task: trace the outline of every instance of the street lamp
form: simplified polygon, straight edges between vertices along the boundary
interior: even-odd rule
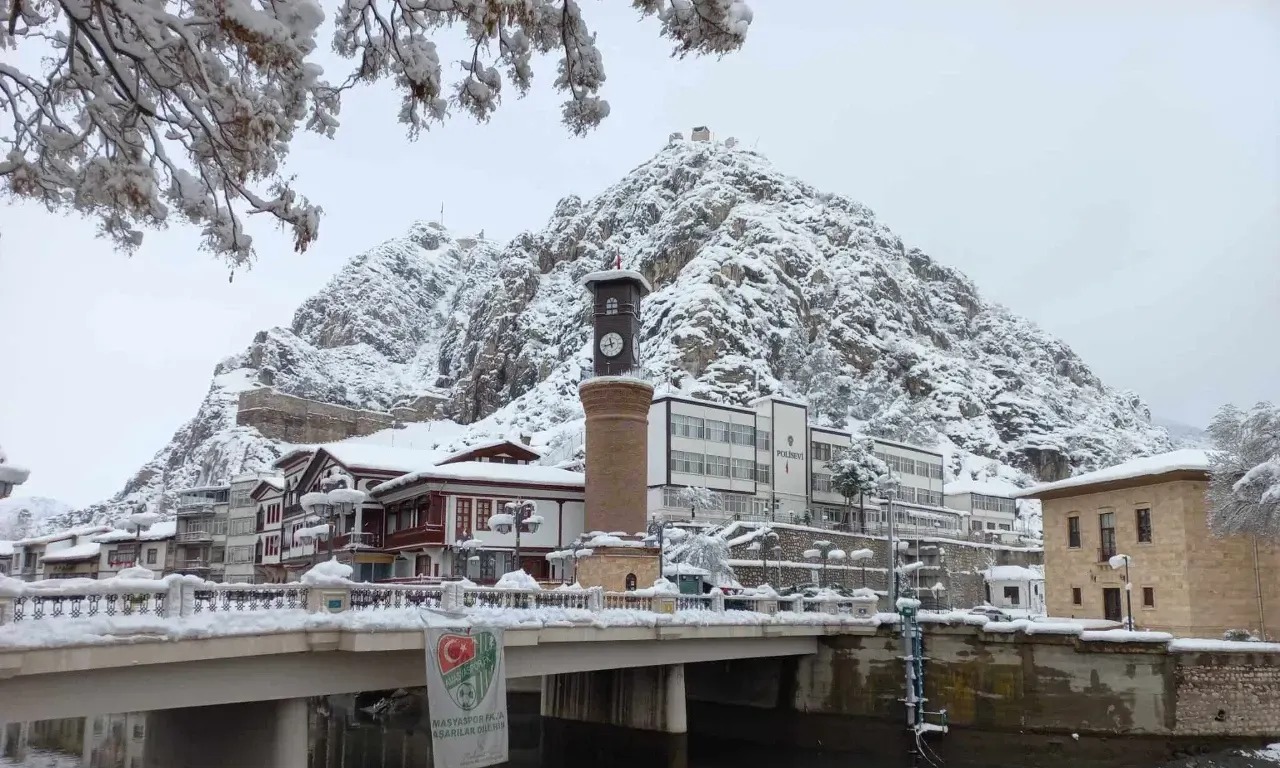
[[[310,514],[303,520],[315,523],[313,527],[299,530],[295,537],[302,539],[305,543],[308,538],[312,541],[316,541],[320,536],[320,531],[315,530],[323,525],[327,533],[330,526],[333,513],[333,506],[326,492],[309,492],[300,497],[299,504]],[[333,552],[332,535],[323,536],[328,542],[328,555],[332,560]],[[313,551],[313,564],[317,552]],[[308,536],[303,536],[303,530],[308,532]]]
[[[7,458],[2,448],[0,448],[0,500],[9,497],[15,487],[25,482],[29,476],[29,470],[7,462]]]
[[[521,531],[526,525],[530,533],[536,532],[543,521],[542,517],[536,514],[536,506],[533,501],[518,500],[505,503],[506,513],[493,514],[488,522],[490,530],[504,535],[514,530],[515,534],[514,559],[514,569],[520,569]]]
[[[826,587],[826,572],[828,561],[833,560],[841,561],[847,557],[844,550],[837,548],[833,542],[826,540],[813,541],[814,548],[806,550],[803,554],[807,559],[814,559],[821,560],[822,566],[819,588]]]
[[[757,538],[748,545],[748,551],[759,551],[761,555],[763,579],[767,580],[767,565],[768,553],[772,551],[779,553],[777,560],[778,587],[781,588],[781,574],[779,535],[770,529],[765,529]]]
[[[455,558],[454,566],[455,576],[467,577],[467,564],[473,560],[479,561],[478,552],[484,547],[482,542],[468,534],[464,534],[454,542]]]
[[[1115,554],[1109,558],[1109,564],[1113,569],[1118,570],[1123,567],[1124,572],[1127,619],[1127,629],[1131,631],[1135,629],[1132,608],[1132,586],[1130,578],[1130,556],[1126,554]]]
[[[561,583],[568,584],[576,582],[576,562],[582,555],[578,554],[583,551],[582,546],[586,539],[585,534],[577,537],[566,549],[551,552],[546,555],[548,560],[559,562],[561,566]],[[572,563],[572,577],[570,577],[569,564]]]
[[[895,513],[893,501],[898,491],[899,483],[891,474],[881,484],[880,490],[887,502],[887,534],[889,551],[888,556],[888,592],[889,604],[896,612],[899,589],[897,565],[898,557],[897,542],[895,536]]]
[[[161,517],[158,513],[146,510],[145,506],[140,505],[135,512],[117,523],[117,528],[132,533],[136,533],[135,546],[135,555],[134,566],[140,565],[139,560],[141,552],[141,533],[160,521]]]

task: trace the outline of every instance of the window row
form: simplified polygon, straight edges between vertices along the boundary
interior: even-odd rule
[[[1113,587],[1103,588],[1104,611],[1115,614],[1117,599],[1120,589]],[[1155,608],[1155,596],[1154,587],[1144,586],[1141,590],[1141,604],[1143,608]],[[1072,605],[1079,607],[1083,606],[1083,589],[1079,587],[1072,587]],[[1120,616],[1107,616],[1113,620],[1120,620]]]
[[[1099,542],[1099,560],[1105,560],[1117,554],[1116,520],[1114,510],[1099,511],[1098,518]],[[1134,510],[1134,539],[1136,543],[1153,543],[1153,525],[1150,507],[1139,507]],[[1079,513],[1067,516],[1068,547],[1077,549],[1083,546],[1081,519]]]
[[[675,450],[670,451],[671,471],[713,477],[738,479],[767,484],[771,481],[769,464],[755,462],[749,459],[740,459],[708,454],[707,455]]]
[[[1009,514],[1011,515],[1015,513],[1015,502],[1013,499],[991,496],[983,494],[972,493],[972,505],[974,510]]]
[[[670,434],[674,436],[769,449],[769,434],[763,430],[757,430],[754,425],[734,424],[724,421],[677,414],[671,416]]]
[[[908,474],[939,480],[943,478],[943,468],[941,463],[934,463],[922,460],[917,460],[877,451],[874,455],[882,461],[894,472],[898,474]]]

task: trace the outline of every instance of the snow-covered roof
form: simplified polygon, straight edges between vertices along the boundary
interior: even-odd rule
[[[63,562],[85,560],[98,557],[102,545],[96,542],[88,542],[81,544],[47,553],[43,556],[44,562]]]
[[[424,481],[441,480],[515,483],[537,486],[553,485],[558,486],[585,487],[585,474],[547,466],[510,464],[491,462],[459,462],[410,473],[380,484],[374,490],[374,494],[380,496],[390,491]]]
[[[5,540],[0,540],[0,556],[11,556],[14,552],[14,542]]]
[[[176,533],[176,521],[171,520],[158,522],[142,532],[140,536],[125,530],[115,530],[93,537],[93,541],[101,543],[108,543],[141,540],[146,541],[158,541],[173,538]]]
[[[991,478],[982,480],[970,478],[958,478],[960,479],[945,482],[943,491],[944,495],[975,493],[995,497],[1010,498],[1022,489],[1009,482],[1000,478]]]
[[[663,571],[664,576],[682,575],[699,576],[703,577],[710,576],[711,572],[708,570],[687,564],[681,563],[669,563],[664,566]]]
[[[91,536],[96,534],[105,533],[113,530],[110,526],[94,525],[85,525],[41,536],[23,539],[13,542],[15,546],[33,546],[46,545],[50,543],[80,536]]]
[[[1038,497],[1051,492],[1164,474],[1181,471],[1208,472],[1210,468],[1208,452],[1202,449],[1182,449],[1174,451],[1135,459],[1103,469],[1054,482],[1038,485],[1012,495],[1016,497]]]
[[[987,568],[983,573],[986,580],[991,581],[1017,581],[1044,580],[1043,566],[1036,566],[1026,567],[1015,565],[1000,565]]]
[[[472,445],[449,454],[438,460],[437,464],[443,464],[462,456],[475,452],[509,445],[538,457],[543,456],[541,452],[528,445],[514,440],[504,439],[494,439]]]
[[[402,472],[411,472],[435,465],[446,455],[440,451],[393,447],[366,443],[342,441],[318,446],[346,466]]]
[[[0,463],[0,482],[7,483],[13,485],[19,485],[26,481],[29,476],[29,470],[9,463]]]
[[[774,394],[759,397],[750,401],[749,404],[754,406],[771,401],[803,407],[808,407],[809,403],[802,399],[792,398]]]
[[[267,485],[277,490],[283,490],[285,483],[284,478],[279,476],[267,476],[265,477],[259,478],[259,483]]]
[[[626,279],[636,280],[643,286],[646,292],[652,292],[652,287],[648,280],[638,271],[622,269],[607,270],[592,272],[586,275],[579,282],[585,287],[597,282],[605,282]]]

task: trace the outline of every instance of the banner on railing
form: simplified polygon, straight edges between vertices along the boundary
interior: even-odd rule
[[[431,722],[433,761],[434,768],[480,768],[506,762],[508,758],[507,706],[503,630],[489,627],[471,627],[454,629],[426,628],[425,633],[428,705]]]

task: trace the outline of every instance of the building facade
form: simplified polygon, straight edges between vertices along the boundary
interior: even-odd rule
[[[181,573],[191,574],[213,581],[223,581],[225,574],[225,555],[230,494],[230,485],[223,484],[190,488],[179,491],[176,511],[176,522],[174,571]]]
[[[1040,499],[1043,508],[1045,568],[1048,608],[1050,615],[1125,621],[1131,609],[1136,627],[1194,637],[1221,638],[1228,630],[1244,630],[1258,637],[1280,637],[1280,588],[1270,576],[1280,568],[1280,549],[1272,540],[1242,536],[1216,537],[1208,529],[1205,498],[1210,466],[1204,451],[1184,450],[1131,461],[1117,466],[1029,489],[1018,496]],[[1127,590],[1126,571],[1119,555],[1129,557]]]
[[[699,514],[709,517],[831,525],[880,533],[887,523],[887,500],[873,497],[849,501],[833,490],[831,462],[840,449],[851,446],[853,433],[811,425],[805,403],[775,396],[760,398],[746,408],[667,394],[654,397],[649,416],[648,488],[650,513],[676,518]],[[921,447],[875,438],[875,454],[889,466],[899,483],[894,505],[897,523],[912,529],[952,534],[965,528],[964,515],[943,506],[943,455]],[[719,495],[720,509],[704,511],[693,510],[681,494],[684,487],[707,488]]]
[[[261,474],[249,474],[235,477],[230,484],[227,517],[227,529],[224,547],[224,577],[225,582],[253,583],[257,582],[256,567],[258,538],[257,517],[259,505],[252,497],[252,493],[262,479]]]
[[[100,546],[92,539],[113,529],[108,526],[95,526],[89,525],[37,537],[32,537],[13,542],[12,575],[25,581],[31,581],[49,578],[95,577]]]
[[[986,533],[995,536],[1011,534],[1017,530],[1017,502],[1004,487],[991,483],[962,479],[947,484],[944,496],[944,503],[949,508],[969,513],[968,522],[970,531],[974,533]]]
[[[111,578],[125,568],[140,566],[159,574],[172,572],[174,566],[176,526],[176,521],[162,521],[139,533],[133,533],[123,530],[116,530],[96,536],[93,540],[100,545],[99,559],[97,566],[97,578]]]

